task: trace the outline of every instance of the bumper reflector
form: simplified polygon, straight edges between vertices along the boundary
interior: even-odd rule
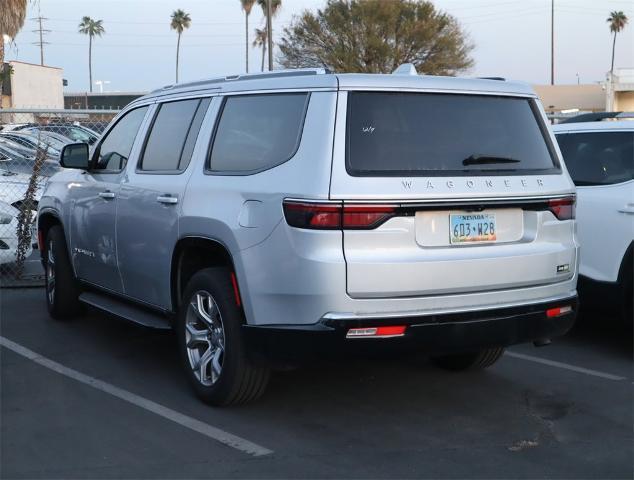
[[[406,326],[382,326],[380,327],[358,328],[349,329],[345,338],[386,338],[403,336],[406,328]]]
[[[571,312],[573,308],[569,305],[565,306],[548,309],[546,312],[546,316],[549,318],[552,318],[560,316]]]

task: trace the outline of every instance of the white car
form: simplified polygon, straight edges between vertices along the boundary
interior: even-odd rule
[[[2,265],[15,262],[17,257],[18,239],[17,232],[18,218],[19,210],[4,202],[0,201],[0,265]],[[31,255],[32,251],[31,241],[29,244],[25,253],[25,258]]]
[[[554,131],[569,172],[577,187],[577,209],[578,235],[581,246],[579,291],[582,304],[606,307],[616,306],[627,319],[632,320],[634,220],[634,121],[605,121],[603,122],[567,123],[553,126]]]
[[[25,199],[30,180],[30,175],[12,172],[3,168],[0,162],[0,202],[4,202],[18,209]],[[41,197],[42,191],[46,181],[38,178],[38,184],[34,195],[35,209]]]

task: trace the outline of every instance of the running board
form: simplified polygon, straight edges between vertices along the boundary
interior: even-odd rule
[[[141,325],[146,327],[167,330],[172,328],[168,318],[158,313],[151,312],[145,309],[117,299],[107,295],[93,292],[84,292],[79,295],[79,300],[84,303],[105,312]]]

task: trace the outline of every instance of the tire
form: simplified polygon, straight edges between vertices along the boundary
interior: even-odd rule
[[[481,370],[490,367],[500,359],[505,352],[505,348],[501,347],[482,349],[480,352],[435,357],[432,359],[435,364],[441,368],[453,371],[476,370]]]
[[[266,367],[254,364],[249,358],[242,331],[243,317],[241,308],[237,305],[231,280],[230,271],[224,268],[208,268],[198,272],[190,279],[184,292],[176,323],[176,335],[182,364],[188,378],[198,397],[205,402],[215,406],[223,406],[244,404],[259,398],[264,392],[270,376],[270,370]],[[200,369],[201,361],[206,364]]]
[[[633,278],[634,276],[631,269],[625,276],[622,286],[622,319],[626,326],[631,326],[634,321],[634,282]]]
[[[70,261],[65,238],[62,227],[54,224],[47,233],[43,254],[45,271],[45,286],[47,306],[50,316],[58,320],[70,319],[80,311],[80,303],[78,299],[80,291]]]

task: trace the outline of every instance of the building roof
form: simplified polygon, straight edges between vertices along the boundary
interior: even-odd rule
[[[25,62],[13,60],[12,60],[5,62],[13,65],[14,64],[19,64],[24,65],[41,68],[45,68],[59,70],[64,70],[60,67],[56,67]]]
[[[558,111],[576,109],[583,111],[605,111],[606,101],[605,91],[600,84],[582,84],[580,85],[532,85],[535,91],[539,97],[546,111]]]

